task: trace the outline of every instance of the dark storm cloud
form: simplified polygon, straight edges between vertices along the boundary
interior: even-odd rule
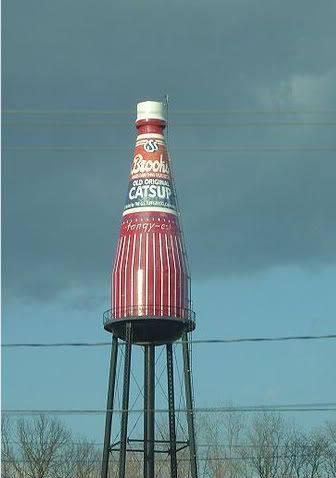
[[[109,2],[78,1],[50,3],[35,0],[31,2],[15,1],[6,6],[4,26],[4,108],[55,109],[133,109],[137,100],[159,98],[167,91],[172,99],[172,119],[177,122],[192,122],[198,119],[174,116],[173,109],[327,109],[335,107],[334,17],[336,10],[334,2],[324,2],[323,9],[314,2],[170,2],[159,7],[158,2],[124,3],[116,7]],[[7,144],[84,145],[129,145],[129,151],[105,153],[99,152],[7,152],[3,159],[3,266],[5,283],[10,291],[27,299],[50,299],[64,291],[100,285],[108,289],[109,274],[118,232],[134,138],[131,115],[101,119],[117,123],[129,123],[129,128],[83,127],[7,127],[3,141]],[[191,267],[194,277],[250,273],[288,264],[306,267],[333,264],[336,258],[335,193],[335,153],[184,153],[172,151]],[[334,128],[297,129],[185,129],[171,127],[170,146],[267,145],[326,145],[334,143]],[[60,116],[24,117],[32,121],[71,122],[94,121],[98,119],[81,115],[69,117]],[[232,116],[228,118],[205,118],[211,121],[266,121],[271,118]],[[293,118],[271,117],[279,121]]]

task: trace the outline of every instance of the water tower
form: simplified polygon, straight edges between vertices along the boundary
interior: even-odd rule
[[[117,448],[111,443],[112,414],[115,400],[116,374],[119,345],[124,347],[124,358],[122,392],[122,408],[120,426],[120,440],[118,444],[118,478],[126,478],[126,459],[129,445],[128,422],[132,346],[144,347],[144,397],[143,414],[144,418],[143,435],[143,478],[155,478],[155,457],[157,442],[155,438],[155,347],[164,345],[166,349],[168,426],[167,452],[170,458],[170,477],[175,478],[179,476],[178,468],[175,414],[175,405],[172,344],[176,341],[182,339],[186,418],[188,433],[186,444],[189,448],[191,477],[197,478],[197,469],[189,341],[188,335],[195,327],[195,314],[191,309],[190,280],[177,200],[164,132],[166,124],[163,103],[154,101],[138,102],[136,123],[137,133],[135,149],[131,167],[126,203],[124,208],[112,275],[111,309],[104,313],[104,328],[112,334],[112,342],[105,431],[101,478],[108,478],[109,453]]]

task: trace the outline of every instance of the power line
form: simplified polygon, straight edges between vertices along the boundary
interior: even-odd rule
[[[298,341],[315,340],[329,340],[336,339],[336,334],[329,334],[327,335],[315,335],[293,336],[263,337],[236,338],[226,339],[207,339],[191,340],[192,344],[220,344],[243,343],[268,342]],[[112,342],[59,342],[57,343],[5,343],[0,346],[3,348],[18,348],[22,347],[39,348],[66,347],[95,347],[110,346]],[[177,345],[182,343],[182,341],[176,341]],[[143,345],[146,343],[139,343],[139,345]]]
[[[336,126],[336,122],[332,121],[313,122],[301,121],[275,121],[269,122],[240,122],[208,123],[180,123],[170,122],[168,127],[179,128],[232,128],[241,127],[246,128],[253,127],[302,127],[306,126],[313,127],[332,127]],[[115,123],[107,121],[83,122],[49,122],[39,122],[27,120],[22,120],[18,121],[3,121],[1,125],[10,127],[17,126],[46,127],[101,127],[118,128],[129,127],[130,123]]]
[[[286,146],[216,146],[212,147],[196,146],[175,147],[170,149],[172,152],[217,153],[221,152],[224,153],[275,153],[298,152],[332,152],[336,151],[336,145],[318,146],[300,146],[296,145]],[[57,152],[100,152],[123,151],[130,151],[132,148],[125,146],[97,145],[2,145],[2,151],[21,151],[25,152],[29,151],[42,152],[48,151]]]
[[[187,110],[178,109],[174,110],[170,109],[170,114],[175,115],[245,115],[291,115],[310,114],[315,115],[328,114],[336,114],[336,109],[323,109],[319,110],[309,109],[301,109],[275,110],[267,109],[263,110],[255,109],[237,110],[239,109],[219,109],[215,110],[207,109],[185,109]],[[6,109],[2,110],[2,114],[13,115],[19,115],[30,114],[34,115],[53,114],[58,115],[62,114],[67,115],[71,114],[78,115],[134,115],[135,110],[105,109],[31,109]]]
[[[227,448],[242,449],[254,449],[259,447],[259,445],[243,444],[242,443],[238,444],[212,443],[198,443],[196,448]],[[84,443],[96,447],[101,447],[105,444],[102,442],[91,442],[89,441]],[[72,446],[80,447],[84,444],[80,442],[71,442]],[[7,442],[9,444],[14,445],[18,445],[22,444],[18,441],[14,441],[12,440]],[[272,448],[272,445],[262,445],[266,448]],[[280,445],[279,448],[285,448],[285,445]]]
[[[199,413],[245,413],[268,412],[276,412],[280,413],[285,412],[309,412],[332,411],[336,411],[336,402],[321,403],[297,404],[260,405],[248,406],[207,407],[202,407],[194,408],[192,412]],[[23,416],[21,415],[31,416],[40,414],[49,415],[99,415],[104,414],[108,411],[113,411],[113,413],[121,414],[125,410],[119,409],[108,410],[106,409],[3,409],[2,412],[5,415]],[[142,413],[143,409],[129,409],[127,413]],[[153,409],[154,413],[168,413],[168,409]],[[187,408],[182,408],[175,411],[177,412],[187,412]]]
[[[252,460],[256,458],[252,456],[224,457],[213,457],[197,457],[197,462],[218,462],[237,461],[241,461]],[[1,462],[10,464],[14,462],[16,463],[25,464],[31,463],[31,461],[23,459],[16,459],[12,460],[8,459],[2,459]],[[167,459],[155,458],[155,463],[165,463],[168,465]],[[190,459],[186,458],[182,458],[178,457],[178,463],[184,462],[189,463]],[[87,464],[87,461],[78,460],[74,460],[75,463],[80,464]],[[90,460],[90,463],[95,464],[101,464],[101,460]],[[283,456],[277,456],[277,458],[289,458],[285,455]],[[132,450],[128,450],[131,452],[137,452],[136,447]],[[116,462],[119,460],[114,460],[110,460]],[[138,462],[139,464],[142,462]]]

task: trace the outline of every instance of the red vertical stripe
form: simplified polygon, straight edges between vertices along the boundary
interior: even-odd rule
[[[147,303],[148,305],[147,310],[147,314],[150,316],[154,314],[155,294],[155,257],[154,253],[155,241],[155,236],[152,234],[148,234],[148,256],[147,279]]]
[[[160,308],[160,315],[163,316],[164,314],[164,270],[163,251],[162,240],[162,236],[163,235],[159,234],[159,241],[160,261],[160,302],[159,300]]]
[[[156,236],[157,238],[156,234],[154,234],[152,235],[153,255],[153,262],[152,260],[153,266],[153,304],[152,313],[155,317],[156,313]]]
[[[179,315],[179,311],[177,308],[177,272],[176,267],[175,252],[175,247],[172,236],[170,236],[169,239],[170,245],[170,249],[172,257],[173,271],[171,275],[172,283],[171,293],[172,301],[172,315],[177,316]]]
[[[174,287],[175,289],[174,278],[174,267],[173,256],[170,238],[170,235],[166,235],[166,243],[167,251],[168,263],[169,269],[168,267],[169,289],[169,297],[168,301],[169,309],[169,316],[174,316],[176,311],[175,308],[175,292]]]
[[[125,258],[124,275],[124,295],[122,307],[123,311],[122,315],[127,318],[128,312],[128,308],[130,300],[130,277],[129,256],[130,248],[131,236],[128,236],[127,245],[125,248],[126,250]]]
[[[170,278],[171,269],[169,253],[168,246],[167,236],[165,233],[164,238],[164,250],[165,254],[164,255],[166,263],[165,265],[164,276],[165,283],[164,286],[164,305],[166,313],[169,316],[171,312],[171,307],[170,309],[171,303],[170,304],[171,296],[171,276]]]
[[[117,307],[118,287],[117,273],[119,265],[119,262],[121,249],[122,237],[118,242],[117,249],[116,258],[113,270],[112,277],[112,292],[113,290],[112,297],[112,309],[114,309]]]
[[[118,286],[119,290],[118,297],[117,305],[118,309],[117,314],[118,312],[118,317],[122,317],[123,313],[123,309],[122,311],[123,305],[124,292],[123,281],[123,273],[125,265],[125,253],[126,237],[124,237],[121,251],[120,266],[118,272]]]
[[[121,278],[122,264],[124,248],[125,238],[123,237],[120,242],[120,248],[118,262],[115,274],[116,292],[116,296],[115,307],[116,317],[120,318],[121,296]]]
[[[131,274],[130,281],[131,279],[130,288],[130,315],[133,315],[134,311],[134,283],[135,283],[134,279],[135,259],[137,241],[137,237],[138,236],[134,235],[133,240],[132,254],[131,267]]]
[[[161,235],[159,234],[155,234],[154,236],[155,250],[155,315],[161,315],[161,280],[162,262],[160,252],[160,241]]]
[[[183,259],[183,268],[184,272],[183,277],[183,293],[182,297],[183,303],[183,307],[188,308],[188,290],[189,286],[188,281],[187,268],[185,258],[184,250],[181,242],[181,238],[179,237],[178,236],[178,241],[180,250],[181,252],[181,256]]]
[[[181,274],[182,276],[181,263],[180,256],[177,243],[177,239],[175,235],[173,239],[175,247],[175,251],[177,271],[177,292],[176,290],[177,296],[177,307],[180,312],[182,307],[181,294]]]
[[[149,250],[149,236],[147,233],[145,237],[146,238],[145,247],[145,313],[146,317],[148,315],[149,295],[149,287],[148,289],[149,281],[149,256],[148,258]]]
[[[146,248],[145,239],[145,235],[140,234],[140,243],[138,260],[137,279],[136,277],[137,285],[137,297],[138,315],[143,316],[145,312],[145,299],[146,301],[145,293],[146,279],[145,268],[146,264],[145,263],[146,259],[145,254]]]
[[[180,238],[176,237],[177,250],[178,250],[181,268],[180,290],[180,297],[182,311],[186,306],[185,299],[185,275],[186,277],[183,251],[181,245]]]

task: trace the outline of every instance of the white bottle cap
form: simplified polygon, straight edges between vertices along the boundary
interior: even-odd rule
[[[164,108],[163,103],[156,101],[144,101],[146,102],[141,102],[137,104],[137,116],[136,121],[154,119],[162,120],[165,121]]]

